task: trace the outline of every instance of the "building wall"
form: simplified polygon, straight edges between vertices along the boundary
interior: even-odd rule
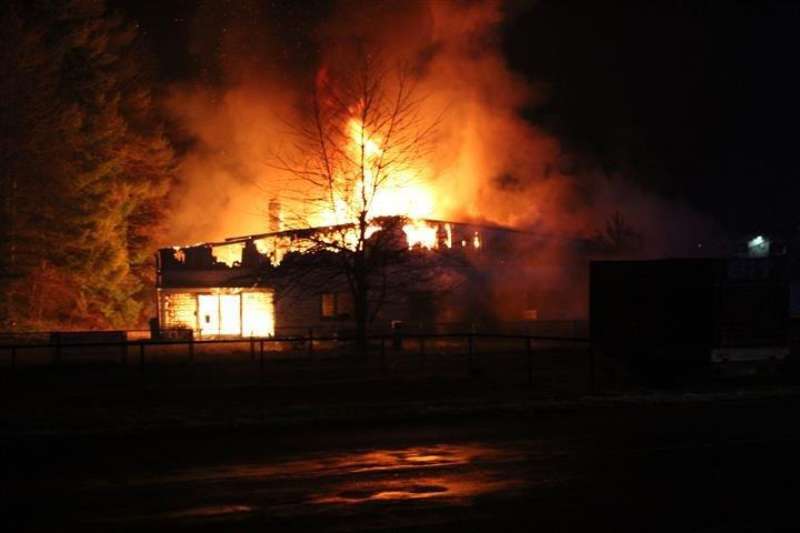
[[[196,329],[197,325],[197,297],[195,292],[190,292],[187,290],[176,290],[158,289],[158,298],[159,322],[162,329]]]
[[[463,287],[456,291],[439,291],[427,290],[409,291],[388,295],[370,324],[370,330],[376,333],[391,331],[394,325],[401,323],[403,328],[411,330],[433,331],[435,326],[448,323],[455,324],[466,324],[474,322],[486,322],[479,306],[472,305],[479,299],[473,287]],[[315,335],[354,335],[355,326],[350,293],[342,289],[328,292],[278,295],[276,299],[276,331],[278,335],[306,334],[312,328]],[[323,311],[328,307],[332,298],[335,302],[333,315]],[[342,300],[349,302],[341,306]]]

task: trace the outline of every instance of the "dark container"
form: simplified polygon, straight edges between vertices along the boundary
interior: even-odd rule
[[[789,277],[786,260],[780,257],[736,258],[676,259],[641,261],[610,261],[592,262],[590,272],[590,333],[593,345],[598,354],[649,369],[700,367],[725,359],[741,360],[756,359],[788,351],[789,301]]]

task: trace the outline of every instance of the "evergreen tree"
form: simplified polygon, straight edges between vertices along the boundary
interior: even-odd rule
[[[152,270],[149,264],[169,187],[174,155],[157,116],[136,27],[118,15],[108,14],[102,0],[57,0],[30,2],[18,0],[5,3],[0,24],[3,43],[16,43],[0,52],[0,120],[3,126],[0,142],[0,176],[4,200],[0,225],[3,246],[0,273],[4,298],[1,318],[7,327],[122,327],[142,321]]]

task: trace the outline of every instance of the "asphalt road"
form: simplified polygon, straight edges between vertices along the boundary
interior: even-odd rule
[[[543,410],[522,415],[466,416],[399,421],[383,424],[316,425],[280,430],[215,431],[60,439],[51,437],[7,443],[2,447],[6,479],[2,507],[6,531],[173,531],[277,531],[322,530],[345,531],[793,531],[800,529],[798,446],[800,437],[797,420],[799,398],[765,400],[680,402],[664,405]]]

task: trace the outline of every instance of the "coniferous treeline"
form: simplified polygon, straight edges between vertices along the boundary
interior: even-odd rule
[[[7,0],[0,8],[0,185],[2,193],[0,220],[0,329],[128,327],[143,323],[151,308],[153,242],[162,225],[174,166],[174,154],[157,111],[149,59],[136,24],[108,11],[102,0]]]

